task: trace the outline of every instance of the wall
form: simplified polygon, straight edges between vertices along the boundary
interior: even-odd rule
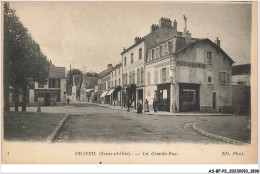
[[[212,109],[212,91],[217,91],[217,108],[225,107],[225,111],[231,108],[231,103],[232,99],[231,92],[231,65],[230,61],[226,58],[211,45],[207,42],[200,42],[188,48],[183,52],[179,53],[178,57],[177,57],[176,61],[191,62],[203,63],[206,66],[203,68],[197,68],[181,66],[176,66],[177,83],[191,83],[200,84],[200,101],[201,111],[210,112],[215,112]],[[229,81],[228,85],[224,86],[219,84],[219,72],[223,71],[228,72],[229,74]],[[206,61],[206,51],[212,51],[212,65],[208,65]],[[209,84],[207,78],[210,73],[212,76],[212,82],[213,83]],[[180,91],[177,89],[176,94]]]
[[[251,78],[250,74],[246,74],[242,75],[232,75],[231,79],[232,77],[232,84],[238,84],[238,82],[244,82],[245,84],[245,86],[250,86],[250,76]]]
[[[59,92],[61,92],[60,97],[60,101],[61,103],[65,103],[66,101],[66,95],[64,95],[64,92],[66,92],[66,79],[60,79],[60,87],[61,91]]]
[[[250,115],[251,111],[251,102],[250,98],[251,94],[250,90],[250,86],[244,86],[236,85],[232,85],[232,113],[239,114],[243,114]]]

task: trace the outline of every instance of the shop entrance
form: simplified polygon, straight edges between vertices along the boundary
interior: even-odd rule
[[[161,84],[163,85],[158,85],[157,88],[158,104],[158,110],[161,111],[165,111],[170,112],[170,84]]]
[[[179,97],[180,109],[179,107],[180,112],[185,112],[198,111],[200,110],[199,91],[199,85],[197,84],[179,84]]]
[[[138,101],[141,99],[143,103],[143,89],[139,89],[141,90],[137,90],[137,94],[138,96],[137,97]]]

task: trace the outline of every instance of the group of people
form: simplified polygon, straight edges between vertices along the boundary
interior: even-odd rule
[[[143,107],[142,99],[140,99],[139,101],[138,99],[137,106],[137,113],[142,113]],[[156,99],[154,97],[153,106],[154,112],[157,112],[158,108],[158,103]],[[149,104],[147,99],[146,98],[144,105],[144,112],[149,112]],[[127,105],[127,112],[129,112],[132,104],[133,100],[129,99],[131,100],[128,100]]]

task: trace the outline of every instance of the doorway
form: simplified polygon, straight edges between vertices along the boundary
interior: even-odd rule
[[[200,110],[200,106],[199,95],[200,97],[199,90],[199,84],[179,84],[179,98],[180,108],[180,112],[187,112],[198,111]]]

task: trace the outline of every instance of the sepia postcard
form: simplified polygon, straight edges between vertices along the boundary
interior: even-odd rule
[[[1,151],[3,164],[258,164],[258,158],[258,66],[258,2],[207,2],[141,1],[137,2],[117,1],[82,1],[78,2],[66,1],[53,2],[47,1],[2,1],[2,53],[2,108]],[[259,169],[247,172],[258,173]]]

